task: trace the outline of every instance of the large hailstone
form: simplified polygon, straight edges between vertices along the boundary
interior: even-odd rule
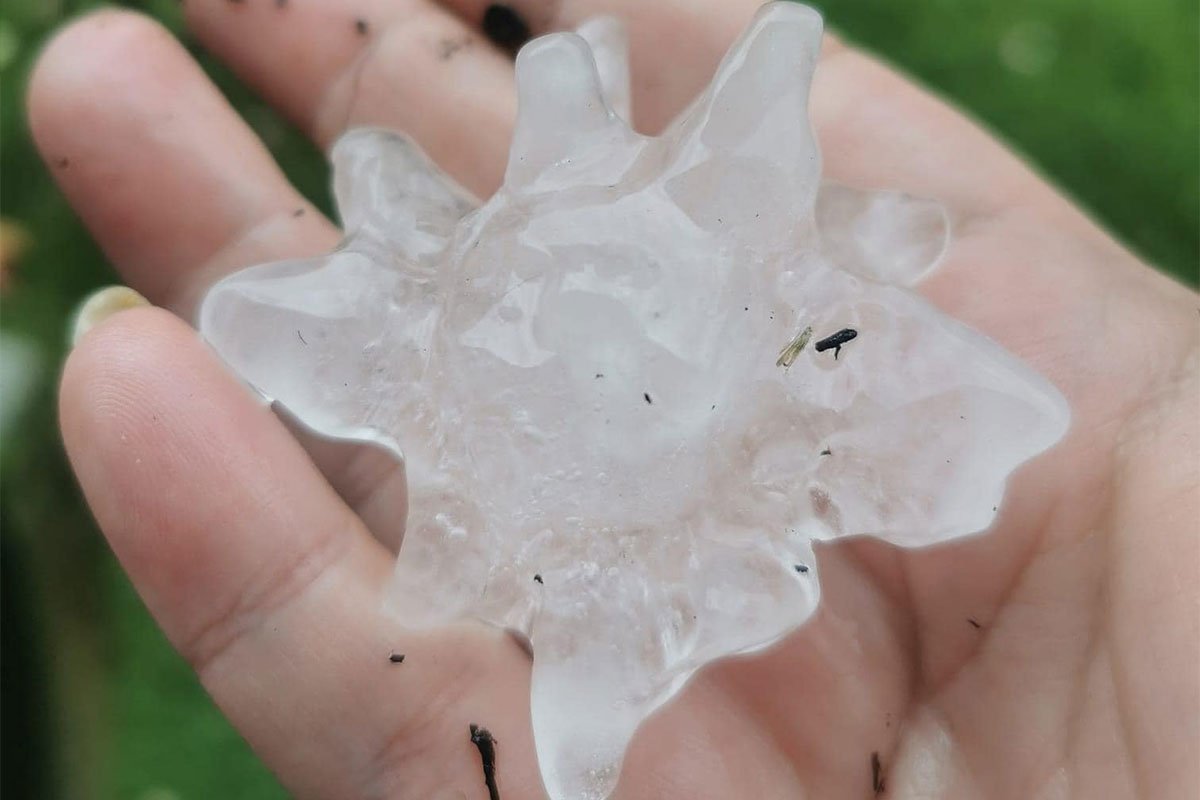
[[[517,57],[519,113],[504,187],[482,206],[442,174],[407,139],[378,130],[351,131],[333,149],[336,196],[348,236],[329,257],[265,265],[238,273],[213,288],[201,309],[201,331],[240,376],[320,435],[385,444],[406,461],[409,511],[389,608],[410,626],[437,626],[469,616],[527,636],[534,654],[531,705],[538,756],[547,790],[557,800],[606,797],[616,780],[626,747],[637,726],[706,662],[772,644],[811,616],[820,596],[812,542],[863,533],[913,548],[984,530],[992,521],[1008,474],[1064,435],[1069,410],[1052,386],[990,340],[954,321],[906,289],[941,253],[946,225],[938,205],[901,196],[819,186],[820,159],[806,113],[807,94],[820,43],[821,18],[801,5],[765,6],[725,59],[708,90],[664,136],[635,134],[609,102],[626,107],[628,74],[620,35],[607,22],[533,41]],[[839,347],[817,344],[847,328],[858,333]]]

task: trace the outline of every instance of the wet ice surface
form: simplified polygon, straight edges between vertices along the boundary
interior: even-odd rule
[[[335,190],[348,237],[329,257],[248,268],[214,287],[200,311],[202,333],[244,379],[321,435],[382,443],[404,454],[410,511],[387,607],[409,626],[433,626],[472,617],[527,635],[534,652],[531,709],[542,777],[555,800],[607,797],[635,728],[707,661],[771,644],[809,618],[820,596],[812,542],[866,533],[903,546],[924,546],[981,530],[990,525],[1011,471],[1061,438],[1069,419],[1065,402],[1048,383],[992,342],[942,314],[908,290],[944,250],[948,226],[938,204],[899,195],[820,185],[820,159],[806,113],[808,87],[820,44],[821,19],[804,6],[767,5],[722,64],[708,91],[664,136],[645,138],[628,128],[628,75],[620,32],[605,22],[532,41],[518,57],[519,115],[504,187],[482,206],[447,179],[406,138],[376,130],[351,131],[334,148]],[[858,334],[838,348],[816,344],[846,328]]]

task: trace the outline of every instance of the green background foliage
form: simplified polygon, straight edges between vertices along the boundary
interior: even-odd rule
[[[26,228],[32,242],[0,302],[0,565],[3,591],[3,796],[166,800],[282,797],[285,793],[233,732],[155,627],[94,528],[64,460],[54,418],[55,381],[65,350],[65,323],[80,297],[116,278],[64,201],[32,148],[23,116],[23,91],[30,67],[46,37],[71,16],[98,4],[87,0],[6,0],[0,15],[0,215]],[[959,0],[820,0],[831,26],[912,73],[990,126],[1139,254],[1187,283],[1196,284],[1200,235],[1200,110],[1197,47],[1200,13],[1194,0],[1014,0],[996,4]],[[191,42],[189,46],[204,66],[271,148],[289,176],[319,207],[330,209],[321,154]],[[116,3],[152,14],[187,40],[175,0],[128,0]]]

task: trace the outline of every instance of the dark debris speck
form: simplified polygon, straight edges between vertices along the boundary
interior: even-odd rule
[[[440,60],[445,61],[450,59],[461,50],[469,47],[472,43],[472,39],[468,37],[460,39],[442,39],[438,45],[438,56]]]
[[[881,796],[885,791],[886,787],[882,764],[878,752],[872,752],[870,757],[871,769],[872,790],[875,796]]]
[[[822,352],[833,348],[835,360],[838,358],[842,346],[856,338],[859,334],[855,329],[849,328],[843,328],[835,333],[817,342],[813,348],[818,352]]]
[[[395,664],[399,664],[404,662],[405,658],[405,654],[392,652],[389,656],[389,662]]]
[[[531,38],[531,31],[528,24],[522,16],[507,4],[490,4],[483,14],[482,25],[483,32],[492,43],[513,55]]]
[[[653,401],[651,397],[648,392],[647,392],[643,394],[644,399],[647,404],[653,404]]]
[[[368,35],[370,28],[368,21],[363,18],[357,18],[354,24],[356,33],[362,36]]]

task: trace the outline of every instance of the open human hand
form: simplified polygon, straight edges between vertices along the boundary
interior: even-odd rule
[[[811,111],[830,179],[937,199],[948,208],[955,234],[942,265],[919,289],[937,306],[1001,342],[1058,385],[1074,409],[1068,440],[1017,474],[993,532],[915,553],[868,541],[841,542],[821,550],[823,606],[804,628],[768,652],[708,667],[634,739],[617,798],[905,797],[1183,796],[1200,778],[1200,690],[1194,674],[1200,635],[1196,585],[1198,490],[1197,297],[1142,265],[974,125],[870,58],[830,39],[814,82]],[[528,718],[529,657],[507,636],[475,626],[418,634],[377,612],[393,555],[367,532],[403,476],[361,459],[324,464],[328,481],[276,418],[227,373],[185,324],[163,310],[122,312],[85,336],[68,361],[62,391],[62,423],[68,451],[98,520],[150,609],[228,716],[289,788],[301,797],[486,797],[470,723],[486,724],[500,742],[498,779],[505,798],[541,796]],[[143,17],[109,10],[78,20],[48,46],[30,88],[30,118],[39,147],[68,196],[129,284],[185,320],[213,281],[247,264],[329,251],[340,234],[289,186],[264,149],[171,36]],[[375,124],[408,132],[461,183],[484,196],[500,183],[515,109],[511,60],[477,31],[487,9],[473,0],[187,1],[187,13],[198,36],[324,146],[350,125]],[[756,8],[752,2],[639,3],[634,0],[532,1],[521,7],[534,33],[569,27],[598,12],[622,15],[632,30],[635,122],[656,131],[686,104]]]

